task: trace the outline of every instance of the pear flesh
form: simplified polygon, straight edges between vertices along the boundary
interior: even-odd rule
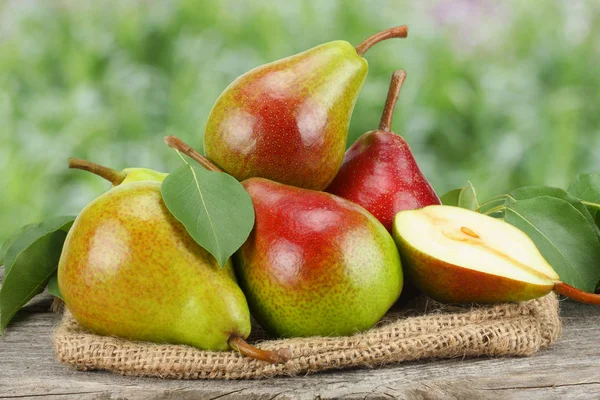
[[[492,303],[512,301],[522,301],[540,297],[552,291],[559,277],[528,236],[516,227],[491,217],[468,210],[449,206],[434,205],[417,210],[403,211],[397,214],[394,220],[393,234],[402,256],[407,274],[414,284],[429,296],[438,301],[449,303]]]
[[[192,239],[181,224],[171,215],[162,200],[159,182],[141,181],[122,184],[108,191],[87,205],[74,222],[65,242],[58,269],[59,286],[67,307],[82,326],[97,334],[118,336],[129,339],[164,343],[185,344],[208,350],[230,350],[228,341],[232,335],[246,338],[251,330],[249,309],[244,295],[238,285],[230,261],[221,269],[215,259]]]

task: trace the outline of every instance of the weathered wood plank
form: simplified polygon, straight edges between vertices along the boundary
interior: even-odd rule
[[[386,368],[332,372],[303,377],[281,378],[258,381],[172,381],[144,378],[123,377],[103,372],[77,372],[55,361],[50,336],[60,317],[49,312],[50,298],[45,296],[30,303],[17,317],[5,336],[0,339],[0,398],[115,399],[168,399],[172,398],[193,399],[201,398],[238,399],[294,399],[317,398],[377,399],[402,398],[430,399],[465,398],[504,399],[508,398],[547,399],[600,398],[600,307],[587,306],[567,301],[561,304],[564,326],[563,338],[550,349],[526,358],[444,360],[408,363]]]

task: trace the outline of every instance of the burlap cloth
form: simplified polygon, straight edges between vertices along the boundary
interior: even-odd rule
[[[427,299],[421,299],[416,311],[391,310],[374,329],[347,337],[321,337],[268,340],[257,325],[249,341],[261,348],[270,349],[286,347],[291,349],[293,358],[285,364],[273,365],[243,357],[234,352],[218,352],[204,351],[188,346],[135,342],[112,337],[102,337],[84,331],[67,310],[55,333],[54,342],[58,358],[63,362],[81,370],[106,370],[126,375],[143,376],[177,379],[252,379],[312,373],[325,370],[358,367],[373,367],[406,361],[423,359],[486,356],[528,356],[548,346],[558,338],[561,328],[558,312],[558,300],[553,293],[543,298],[526,302],[491,306],[457,307],[444,306]]]

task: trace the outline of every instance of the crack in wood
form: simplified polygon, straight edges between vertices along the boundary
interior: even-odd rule
[[[559,384],[546,385],[526,386],[503,387],[493,388],[476,388],[474,389],[481,390],[491,391],[496,390],[510,390],[533,389],[545,389],[577,386],[592,385],[600,385],[600,381],[596,382],[581,382],[577,383]]]
[[[248,387],[247,387],[240,389],[231,391],[215,397],[210,398],[209,400],[214,400],[237,393],[241,392],[248,389]]]
[[[88,391],[84,392],[79,392],[57,393],[35,394],[13,395],[6,396],[0,395],[0,399],[14,399],[32,397],[36,397],[59,396],[67,396],[74,395],[91,394],[108,393],[105,391]]]
[[[273,400],[275,399],[281,395],[285,394],[283,393],[288,393],[289,391],[287,390],[285,391],[283,391],[276,394],[270,397],[268,400]]]

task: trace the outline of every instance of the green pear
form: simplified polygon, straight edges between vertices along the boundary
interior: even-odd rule
[[[77,217],[65,241],[58,268],[58,282],[65,303],[77,321],[84,327],[97,334],[110,335],[136,340],[191,345],[202,349],[220,351],[234,348],[246,355],[272,362],[283,361],[288,355],[282,352],[265,352],[252,347],[244,342],[251,330],[249,309],[244,295],[237,283],[230,260],[221,269],[214,257],[194,241],[182,224],[173,217],[163,202],[160,182],[143,180],[119,184],[89,203]],[[144,176],[157,176],[145,172]]]
[[[368,63],[362,56],[375,43],[390,38],[407,36],[407,26],[399,26],[376,34],[356,47],[345,41],[335,41],[323,44],[298,54],[256,68],[239,77],[227,87],[216,101],[209,115],[204,134],[204,147],[207,157],[225,171],[241,181],[251,177],[262,177],[290,185],[317,190],[323,190],[335,176],[341,165],[346,147],[349,123],[355,103],[368,72]]]

